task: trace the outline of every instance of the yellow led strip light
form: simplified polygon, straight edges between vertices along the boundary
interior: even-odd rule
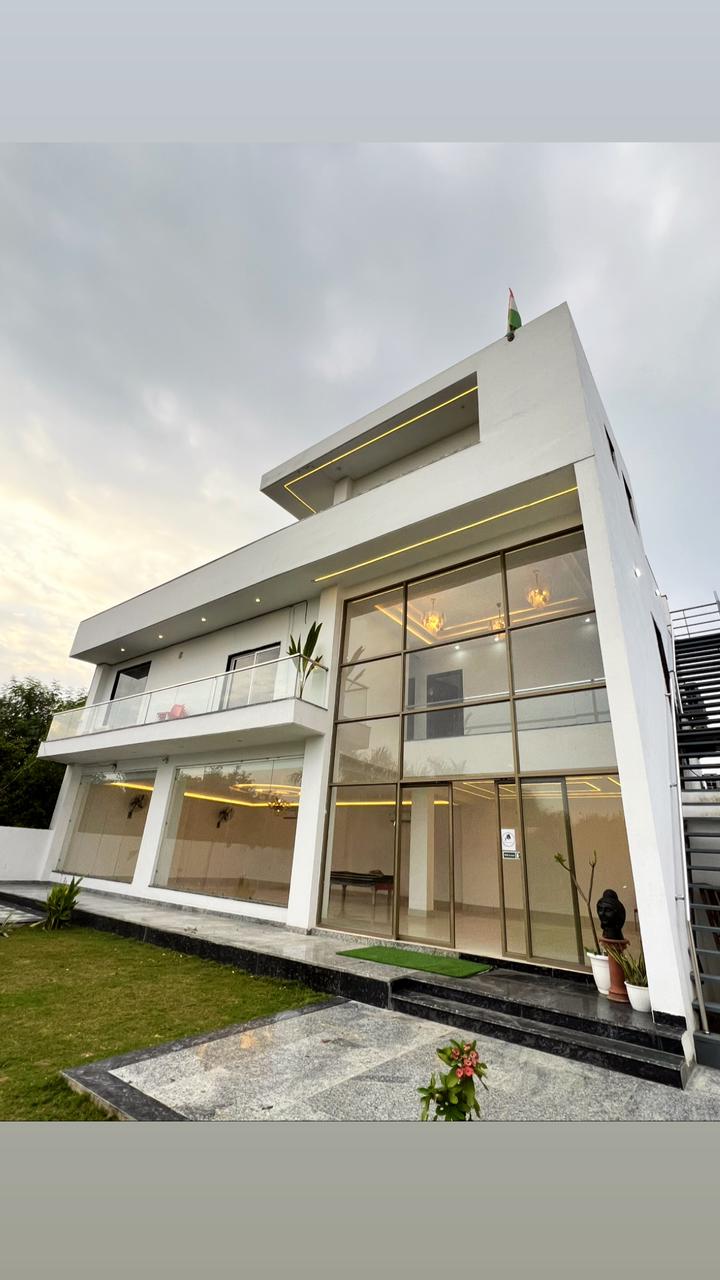
[[[387,437],[478,390],[476,385],[467,390],[384,431],[368,440],[357,445],[341,453],[312,469],[284,483],[284,488],[288,494],[296,499],[313,514],[317,513],[316,509],[298,494],[291,487],[351,455]]]
[[[576,492],[578,487],[573,485],[563,490],[478,520],[459,527],[418,541],[315,578],[314,582],[322,582],[365,567],[381,562],[410,551],[471,530],[492,522]]]

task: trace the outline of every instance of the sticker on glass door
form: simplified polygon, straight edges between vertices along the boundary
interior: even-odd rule
[[[516,828],[501,828],[501,840],[502,856],[504,860],[514,860],[519,859],[520,855],[517,846]]]

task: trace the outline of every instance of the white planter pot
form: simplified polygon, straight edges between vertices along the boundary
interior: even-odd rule
[[[632,1008],[639,1012],[650,1013],[651,1009],[649,990],[647,986],[639,986],[631,984],[626,981],[625,985],[629,1000]]]
[[[599,955],[587,952],[585,953],[590,963],[595,981],[599,994],[607,996],[610,986],[609,960],[607,955]]]

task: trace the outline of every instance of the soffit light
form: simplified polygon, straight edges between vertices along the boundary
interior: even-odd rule
[[[446,619],[444,613],[436,609],[435,604],[435,599],[433,598],[430,609],[422,617],[422,626],[433,635],[438,635],[444,628]]]
[[[555,499],[577,492],[577,485],[562,490],[455,528],[417,541],[342,568],[320,575],[313,580],[317,582],[323,582],[345,574],[392,558],[405,553],[472,530],[516,513],[534,508]]]
[[[551,596],[549,589],[546,587],[540,587],[539,582],[539,571],[535,569],[535,584],[529,591],[527,595],[527,599],[532,608],[537,609],[543,608],[550,602]]]

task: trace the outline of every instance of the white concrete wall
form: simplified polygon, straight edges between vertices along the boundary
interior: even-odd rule
[[[675,773],[671,716],[653,623],[654,618],[663,636],[667,634],[667,609],[659,594],[636,527],[631,517],[622,481],[623,459],[615,444],[620,476],[613,465],[605,433],[606,415],[578,340],[578,360],[596,456],[578,462],[576,467],[619,770],[638,907],[653,1008],[693,1019],[687,947],[682,907],[677,898],[682,892],[682,847],[673,786]]]
[[[211,630],[184,643],[138,656],[96,669],[100,674],[93,683],[92,696],[88,701],[99,702],[110,700],[116,673],[122,669],[149,661],[150,667],[146,689],[150,691],[222,673],[226,670],[228,659],[232,654],[278,643],[281,647],[281,656],[286,655],[290,636],[300,631],[303,635],[317,617],[318,599],[290,607],[217,630]]]
[[[351,484],[349,496],[367,492],[440,459],[449,456],[477,443],[479,439],[479,429],[476,422],[419,450],[407,454],[396,460],[353,480]]]
[[[20,827],[0,827],[0,881],[31,881],[43,879],[47,852],[52,832],[48,829],[40,829]]]

